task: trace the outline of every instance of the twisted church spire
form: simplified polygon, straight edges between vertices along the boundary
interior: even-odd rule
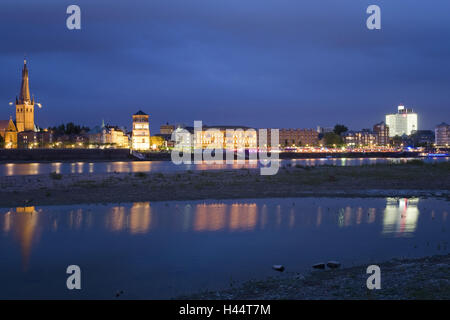
[[[29,83],[28,70],[26,62],[26,60],[24,60],[24,66],[22,72],[22,80],[20,93],[18,101],[20,104],[31,103],[30,93],[29,88]]]

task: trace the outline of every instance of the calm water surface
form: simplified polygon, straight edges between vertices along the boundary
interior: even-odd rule
[[[315,263],[330,260],[339,260],[346,266],[363,263],[378,262],[395,257],[415,257],[449,252],[448,246],[450,225],[448,201],[440,199],[398,198],[377,199],[343,198],[287,198],[283,199],[259,199],[216,201],[188,201],[95,205],[80,205],[6,208],[0,209],[0,298],[113,298],[116,290],[124,290],[123,298],[167,298],[194,291],[228,287],[231,282],[279,274],[271,270],[272,264],[284,264],[287,272],[306,272]],[[82,274],[82,291],[70,291],[66,289],[66,267],[72,264],[80,265]]]
[[[53,172],[65,174],[72,173],[101,173],[118,172],[122,173],[135,172],[160,172],[164,173],[177,172],[191,170],[218,170],[229,169],[252,168],[259,168],[260,163],[246,161],[245,164],[231,164],[227,165],[211,164],[206,163],[202,164],[189,164],[176,165],[169,161],[116,161],[112,162],[62,162],[40,163],[6,163],[0,164],[0,176],[28,175],[47,174]],[[281,160],[281,165],[305,165],[310,166],[325,165],[348,166],[357,166],[369,164],[404,163],[413,158],[323,158],[319,159],[303,159]],[[445,157],[441,158],[417,158],[424,161],[432,163],[437,162],[446,162],[450,161],[450,157]]]

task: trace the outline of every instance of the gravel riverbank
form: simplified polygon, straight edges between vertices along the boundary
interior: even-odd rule
[[[325,196],[330,197],[376,197],[397,196],[401,197],[418,196],[424,197],[431,196],[450,198],[450,163],[431,164],[416,163],[412,164],[376,165],[345,167],[334,167],[330,166],[314,167],[294,166],[281,168],[275,176],[261,176],[259,169],[246,169],[207,171],[191,171],[170,174],[150,173],[60,174],[55,173],[44,175],[0,177],[0,206],[50,205],[65,204],[154,201],[212,199]]]
[[[368,290],[366,284],[367,279],[370,275],[366,273],[367,265],[341,269],[316,270],[307,275],[303,275],[295,273],[289,273],[285,276],[275,277],[257,281],[250,281],[226,290],[203,292],[178,298],[184,299],[205,300],[212,299],[241,300],[292,299],[387,299],[450,299],[450,254],[415,259],[393,260],[378,264],[381,271],[381,290]]]

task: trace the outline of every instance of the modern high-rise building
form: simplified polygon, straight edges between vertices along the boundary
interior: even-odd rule
[[[417,113],[414,113],[412,109],[408,109],[403,106],[398,106],[398,112],[395,114],[386,114],[386,124],[389,128],[389,137],[392,137],[406,135],[410,135],[413,130],[418,130],[418,117]]]
[[[24,60],[24,64],[22,72],[22,80],[20,94],[16,99],[15,106],[16,104],[16,126],[18,132],[27,131],[36,131],[34,120],[34,110],[35,104],[34,99],[30,95],[28,70],[26,60]]]
[[[148,115],[142,111],[139,111],[133,115],[132,143],[132,148],[135,150],[150,150],[150,138],[149,119]]]
[[[435,131],[435,142],[436,146],[446,146],[446,147],[450,145],[450,126],[446,123],[441,123],[440,125],[436,126]]]

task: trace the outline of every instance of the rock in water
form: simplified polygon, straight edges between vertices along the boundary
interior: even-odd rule
[[[341,266],[341,263],[337,261],[328,261],[327,265],[328,267],[333,269],[338,268]]]
[[[286,269],[285,268],[283,265],[273,265],[272,268],[277,271],[282,272]]]
[[[312,267],[315,269],[325,269],[325,263],[316,263],[318,264],[314,264]]]
[[[118,297],[123,294],[123,290],[119,290],[121,291],[117,291],[115,296]]]

